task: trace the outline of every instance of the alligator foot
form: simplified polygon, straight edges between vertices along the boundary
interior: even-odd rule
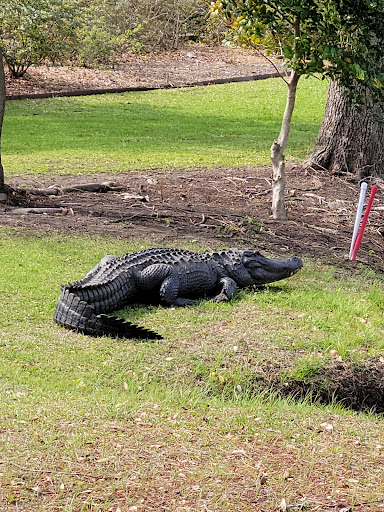
[[[228,302],[229,300],[229,299],[225,293],[221,293],[212,298],[212,301],[217,303],[224,302]]]

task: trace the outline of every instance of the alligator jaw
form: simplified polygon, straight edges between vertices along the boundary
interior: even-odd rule
[[[296,257],[285,259],[268,259],[259,254],[253,258],[248,258],[250,259],[244,263],[246,267],[253,279],[255,284],[266,284],[288,278],[295,274],[303,267],[303,263],[301,259]]]

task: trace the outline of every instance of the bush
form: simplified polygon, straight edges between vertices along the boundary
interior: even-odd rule
[[[142,50],[142,45],[136,36],[141,31],[141,24],[132,29],[124,28],[118,31],[116,26],[112,25],[105,15],[101,13],[97,14],[98,8],[94,7],[86,23],[78,30],[77,35],[78,42],[71,60],[84,67],[101,66],[109,65],[116,61],[122,53],[133,52],[137,52]]]
[[[3,49],[5,60],[13,77],[22,77],[31,65],[39,65],[43,61],[76,63],[87,67],[113,65],[119,61],[125,53],[177,49],[188,39],[207,42],[221,42],[224,27],[222,20],[214,20],[208,16],[210,0],[113,0],[14,0],[0,1],[0,43]]]
[[[118,61],[120,56],[128,52],[167,50],[178,48],[189,36],[198,41],[203,33],[208,13],[208,3],[204,0],[143,0],[139,2],[135,0],[121,0],[117,2],[110,0],[99,0],[90,10],[86,23],[78,33],[78,42],[75,60],[83,65],[89,66],[91,65],[110,64]]]
[[[81,24],[82,9],[77,0],[8,0],[0,3],[0,43],[2,47],[5,60],[12,76],[16,78],[23,76],[30,66],[39,64],[46,58],[54,62],[69,54],[75,39],[76,30]]]

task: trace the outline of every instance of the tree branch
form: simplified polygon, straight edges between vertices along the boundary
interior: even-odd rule
[[[258,51],[262,57],[266,59],[274,68],[279,75],[284,81],[288,86],[288,82],[281,73],[277,66],[274,63],[268,56],[258,49]]]

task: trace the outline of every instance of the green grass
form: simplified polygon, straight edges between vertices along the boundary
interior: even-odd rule
[[[270,163],[270,146],[279,133],[286,96],[286,85],[280,78],[260,81],[203,87],[121,94],[39,100],[8,101],[6,108],[2,142],[2,157],[7,176],[34,174],[75,174],[97,172],[114,172],[148,168],[180,168],[257,165]],[[315,79],[302,80],[299,85],[289,145],[286,153],[288,160],[302,160],[312,147],[322,119],[328,84]]]
[[[362,363],[369,357],[382,358],[383,280],[363,268],[349,271],[307,259],[301,273],[257,292],[243,291],[229,303],[217,304],[205,300],[190,308],[133,307],[119,313],[124,317],[161,333],[165,340],[155,343],[85,337],[54,325],[51,317],[61,284],[80,278],[107,253],[121,254],[150,246],[152,241],[129,241],[39,233],[35,238],[15,228],[0,228],[0,509],[51,512],[105,511],[231,512],[281,509],[282,498],[291,509],[333,507],[343,503],[374,508],[381,504],[384,476],[381,465],[384,440],[381,417],[350,412],[336,404],[321,406],[305,401],[284,400],[265,386],[273,375],[304,381],[335,358],[345,363]],[[285,99],[285,86],[279,79],[259,82],[154,92],[49,100],[8,102],[3,144],[6,175],[109,172],[148,168],[239,166],[269,163],[269,147],[279,131]],[[314,141],[321,121],[327,84],[314,80],[301,81],[287,156],[292,160],[302,160]],[[191,242],[185,249],[204,249]]]
[[[384,440],[381,418],[348,412],[337,406],[321,407],[305,402],[284,401],[273,395],[253,392],[255,379],[262,369],[279,365],[297,372],[298,364],[309,357],[325,362],[334,348],[344,360],[360,360],[383,352],[382,330],[383,282],[362,270],[353,274],[307,260],[301,273],[258,292],[243,291],[228,305],[202,301],[195,307],[178,309],[155,307],[126,309],[123,316],[160,332],[166,339],[153,343],[85,337],[56,326],[51,319],[60,284],[82,277],[105,253],[119,254],[149,246],[150,241],[132,242],[87,237],[49,236],[30,237],[12,228],[1,229],[0,262],[0,294],[2,301],[0,332],[0,504],[27,506],[30,511],[133,510],[201,511],[204,503],[209,510],[247,511],[276,509],[284,497],[288,504],[303,503],[302,496],[311,504],[329,503],[346,496],[350,503],[380,499],[384,483],[380,456]],[[371,471],[366,479],[367,463]]]

